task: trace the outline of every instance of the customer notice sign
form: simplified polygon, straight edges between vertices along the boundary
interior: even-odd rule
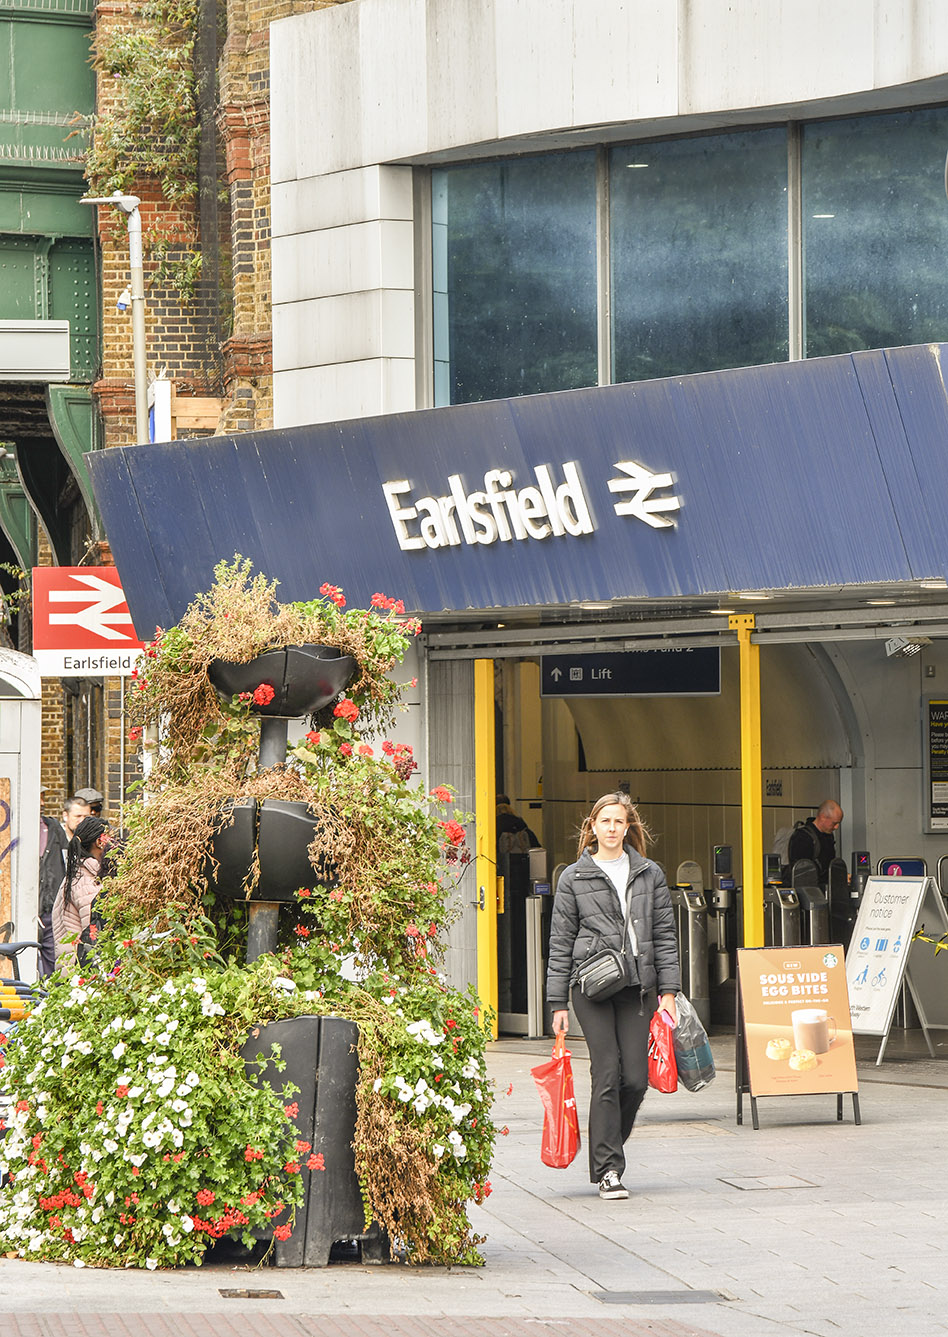
[[[929,1029],[948,1029],[948,993],[945,989],[941,962],[936,962],[932,951],[914,942],[916,931],[924,928],[929,938],[948,933],[948,914],[933,878],[927,877],[869,877],[863,893],[847,959],[847,974],[853,1032],[887,1038],[903,981],[907,982],[926,1036]],[[884,1038],[877,1062],[881,1060],[885,1046]]]

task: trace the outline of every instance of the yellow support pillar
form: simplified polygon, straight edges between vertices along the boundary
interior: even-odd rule
[[[498,1000],[496,813],[494,664],[492,659],[474,660],[475,817],[476,839],[475,873],[477,893],[477,992],[482,1002],[493,1013],[492,1034],[496,1039]]]
[[[756,623],[754,615],[735,614],[729,617],[729,627],[737,632],[740,658],[741,772],[743,917],[744,945],[751,948],[764,946],[762,805],[762,756],[761,743],[759,646],[750,639]]]

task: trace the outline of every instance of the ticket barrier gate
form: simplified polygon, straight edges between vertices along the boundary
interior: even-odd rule
[[[800,903],[801,911],[801,933],[802,941],[810,945],[823,945],[833,940],[830,928],[829,902],[825,893],[815,884],[801,883],[794,888]]]
[[[679,884],[671,887],[670,892],[675,917],[683,991],[691,1002],[704,1026],[710,1025],[708,911],[705,893],[700,883],[700,870],[695,866],[698,876],[695,883],[682,881],[682,867],[678,869]]]
[[[546,850],[533,848],[528,854],[506,853],[497,861],[504,877],[504,912],[498,915],[498,1022],[501,1033],[518,1034],[533,1038],[543,1036],[546,1027],[545,1006],[546,965],[549,952],[549,936],[552,901],[549,884],[546,880]]]
[[[801,944],[801,907],[797,892],[791,889],[775,885],[769,885],[764,887],[764,929],[766,946],[795,946]]]
[[[839,857],[831,861],[828,871],[827,896],[829,906],[830,928],[830,940],[841,943],[844,949],[848,949],[858,909],[858,900],[851,898],[848,872],[845,861]]]

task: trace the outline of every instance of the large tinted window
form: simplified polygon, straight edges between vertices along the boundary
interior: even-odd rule
[[[948,335],[948,203],[945,198],[944,168],[948,131],[948,110],[941,108],[807,125],[803,133],[803,207],[805,250],[805,311],[806,355],[812,357],[861,349],[944,340]]]
[[[614,379],[620,382],[772,362],[788,358],[787,235],[787,155],[783,128],[620,147],[610,152],[611,240]]]
[[[597,378],[596,222],[595,154],[581,152],[473,164],[436,170],[432,179],[436,404],[449,404],[595,385]]]

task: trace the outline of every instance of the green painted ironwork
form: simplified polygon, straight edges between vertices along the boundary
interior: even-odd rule
[[[89,514],[98,528],[98,514],[85,455],[95,448],[95,420],[91,390],[85,387],[73,385],[51,385],[46,386],[46,401],[49,420],[61,452],[74,475]]]
[[[27,572],[36,564],[37,546],[37,527],[35,515],[23,488],[16,466],[15,445],[8,443],[1,443],[6,453],[0,460],[0,527],[14,551],[18,563]]]

